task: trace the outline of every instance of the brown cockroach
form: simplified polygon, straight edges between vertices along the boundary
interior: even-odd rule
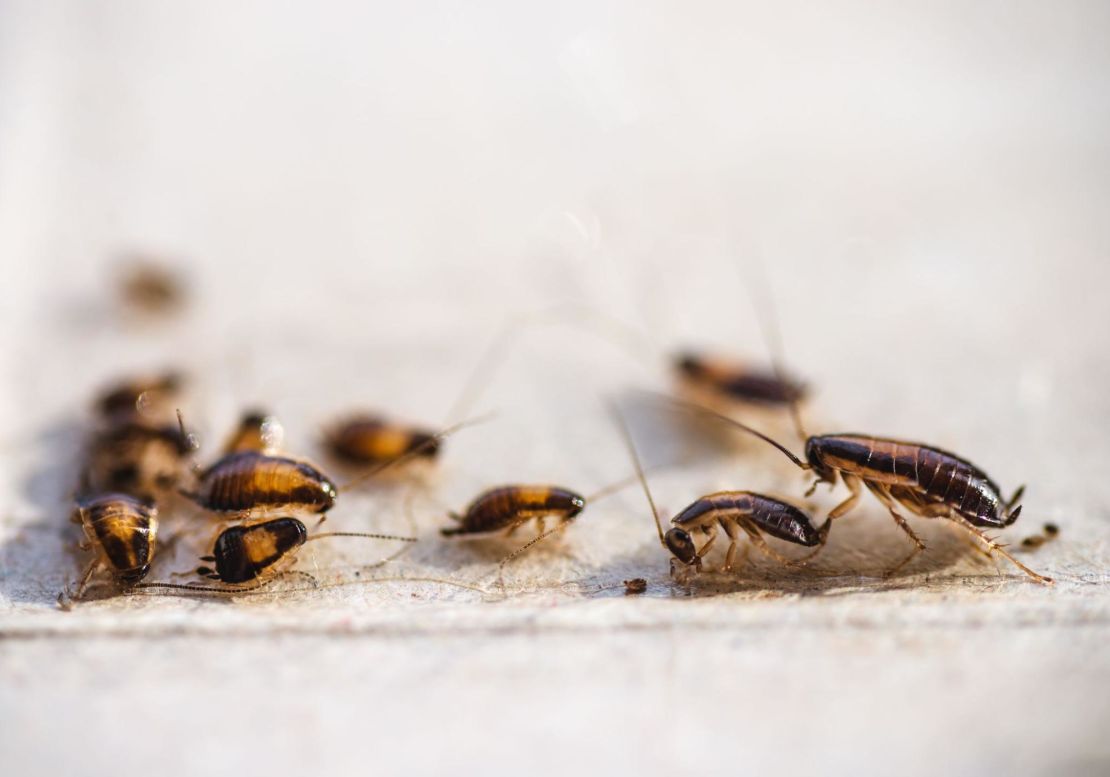
[[[434,430],[398,423],[375,414],[357,414],[333,424],[325,430],[324,441],[328,451],[336,458],[347,464],[356,465],[379,465],[410,453],[421,459],[435,459],[440,451],[439,441]]]
[[[498,578],[504,590],[503,569],[511,560],[546,538],[565,529],[580,515],[587,505],[615,492],[636,481],[633,476],[609,485],[586,497],[566,488],[549,485],[510,485],[495,487],[482,492],[470,503],[462,514],[452,512],[447,514],[457,525],[441,528],[441,536],[461,538],[479,538],[501,533],[506,537],[513,535],[522,525],[534,520],[537,525],[536,536],[519,548],[505,556],[499,564]],[[554,518],[559,523],[550,530],[546,529],[547,518]]]
[[[684,573],[701,571],[704,558],[716,540],[720,528],[730,540],[722,572],[730,572],[734,564],[741,530],[758,550],[785,565],[801,566],[824,547],[831,521],[827,520],[821,527],[815,527],[810,517],[798,507],[782,500],[750,491],[723,491],[700,497],[672,518],[672,527],[665,532],[645,475],[640,458],[623,415],[614,405],[612,411],[623,441],[633,461],[638,478],[654,517],[661,545],[672,554],[672,575],[680,565]],[[780,554],[765,541],[764,533],[775,538],[817,550],[800,559],[791,559]],[[692,535],[700,532],[707,537],[699,549]]]
[[[997,552],[1037,582],[1048,584],[1053,580],[1033,571],[1015,558],[981,529],[1009,527],[1019,517],[1024,486],[1018,488],[1008,500],[1004,500],[996,483],[981,469],[955,454],[929,445],[854,433],[844,433],[808,436],[800,426],[798,430],[805,443],[805,461],[769,436],[747,425],[711,409],[668,397],[660,397],[676,407],[722,421],[773,446],[801,470],[813,472],[817,479],[808,491],[807,496],[822,482],[834,487],[839,477],[851,494],[829,512],[828,521],[841,517],[855,505],[861,495],[861,487],[866,486],[887,509],[897,524],[914,544],[914,550],[885,574],[892,575],[909,563],[926,546],[895,507],[900,505],[913,514],[927,518],[946,518],[985,543],[987,555]]]
[[[178,394],[184,381],[182,374],[173,370],[161,374],[144,376],[125,379],[105,389],[96,401],[95,406],[97,413],[106,420],[113,423],[123,422],[136,423],[144,419],[155,418],[168,411],[167,403]]]
[[[150,499],[172,490],[187,468],[187,460],[193,449],[192,439],[177,427],[170,425],[154,425],[133,420],[114,423],[94,433],[87,446],[80,494],[120,492],[143,499]]]
[[[252,519],[292,513],[296,515],[325,514],[333,507],[339,494],[385,470],[420,454],[420,448],[381,464],[339,487],[317,467],[300,459],[252,450],[239,451],[225,455],[209,467],[198,472],[195,487],[180,492],[199,506],[211,512],[232,514],[240,518]],[[435,444],[462,428],[479,423],[485,417],[456,424],[434,435],[427,444]]]
[[[252,451],[268,454],[274,453],[280,449],[284,436],[284,429],[277,417],[261,410],[253,409],[243,413],[237,426],[231,435],[226,441],[222,450],[225,455],[246,451]]]
[[[129,588],[139,583],[148,572],[154,555],[158,524],[158,510],[154,503],[121,493],[107,493],[78,501],[72,517],[73,521],[81,524],[87,540],[81,546],[83,550],[93,550],[95,554],[78,583],[74,595],[69,595],[68,587],[58,597],[59,606],[68,607],[69,601],[82,599],[95,569],[106,568],[120,587]]]

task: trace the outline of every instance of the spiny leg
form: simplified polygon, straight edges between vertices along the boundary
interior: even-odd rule
[[[748,535],[753,545],[760,551],[769,557],[784,565],[795,568],[804,566],[803,563],[790,558],[783,555],[770,546],[756,527],[746,522],[740,522],[740,525]]]
[[[898,525],[908,536],[915,546],[913,550],[901,561],[895,566],[884,572],[884,577],[891,577],[912,561],[918,554],[926,549],[926,545],[916,534],[909,525],[905,518],[899,514],[895,508],[894,499],[886,489],[876,484],[868,483],[869,488],[886,507]]]
[[[735,528],[731,521],[721,521],[720,524],[729,539],[729,545],[726,552],[726,556],[722,572],[727,573],[731,572],[733,567],[738,546],[738,539]],[[750,546],[745,544],[745,559],[747,550]]]
[[[69,589],[69,585],[65,586],[56,599],[60,608],[68,610],[74,601],[78,601],[82,599],[87,588],[88,582],[99,563],[99,559],[93,559],[88,565],[78,583],[76,592],[71,595]]]
[[[861,494],[861,485],[859,479],[853,475],[843,474],[841,477],[845,485],[849,489],[850,494],[845,500],[838,504],[831,510],[827,516],[828,520],[834,520],[842,516],[852,509],[859,499]]]
[[[997,552],[1008,560],[1036,581],[1043,584],[1049,585],[1054,583],[1053,579],[1035,572],[1006,551],[999,543],[989,537],[980,529],[958,514],[951,514],[947,517],[985,543],[989,553]]]
[[[505,592],[505,586],[503,574],[504,568],[511,560],[550,535],[564,530],[574,519],[563,517],[555,528],[541,533],[527,543],[503,558],[498,567],[498,581],[503,595]],[[510,528],[510,532],[526,521],[526,519]]]

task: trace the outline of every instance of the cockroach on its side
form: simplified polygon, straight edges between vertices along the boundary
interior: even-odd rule
[[[897,503],[920,517],[948,519],[985,543],[987,554],[996,552],[1010,561],[1035,581],[1047,584],[1052,580],[1033,571],[1004,550],[1003,546],[984,533],[981,528],[1000,528],[1012,525],[1021,512],[1020,500],[1025,488],[1019,487],[1007,501],[1002,499],[998,486],[984,472],[966,460],[946,451],[928,445],[859,434],[831,434],[808,437],[799,426],[799,434],[805,441],[805,462],[777,441],[749,426],[708,408],[667,397],[660,397],[676,407],[717,419],[760,439],[777,449],[801,470],[813,472],[817,477],[808,494],[822,482],[834,487],[839,477],[850,491],[849,497],[832,509],[828,516],[829,522],[842,516],[857,503],[864,485],[882,502],[898,525],[914,544],[913,551],[885,575],[893,575],[924,549],[925,545],[895,508]]]
[[[327,532],[310,535],[302,521],[292,517],[281,517],[262,522],[226,528],[217,536],[212,554],[200,560],[214,564],[215,569],[203,565],[196,570],[197,574],[230,585],[254,584],[254,588],[280,573],[293,561],[297,550],[308,542],[337,537],[354,537],[415,543],[415,538],[391,535],[356,532]],[[143,588],[176,589],[205,592],[233,593],[251,588],[226,589],[189,584],[149,583],[135,587]]]
[[[59,606],[67,607],[71,600],[82,598],[94,571],[99,567],[108,569],[119,586],[126,588],[134,586],[147,574],[154,555],[158,524],[158,511],[153,502],[141,500],[127,494],[108,493],[79,501],[73,515],[74,522],[80,523],[87,538],[81,549],[94,549],[95,555],[82,576],[73,595],[66,590],[58,596]]]
[[[719,529],[723,529],[730,542],[722,572],[732,571],[741,530],[755,547],[763,553],[788,566],[801,566],[824,547],[830,524],[829,519],[820,527],[815,527],[807,513],[790,503],[750,491],[723,491],[700,497],[672,518],[672,527],[665,533],[630,432],[622,413],[614,405],[613,412],[619,431],[632,459],[655,521],[661,545],[672,554],[672,575],[680,566],[685,574],[701,572],[703,560],[715,542]],[[796,560],[783,556],[771,547],[763,537],[764,533],[781,540],[816,549],[805,557]],[[707,537],[699,549],[692,535],[699,532]]]
[[[261,410],[247,410],[241,417],[239,423],[222,448],[224,455],[248,451],[272,454],[280,449],[284,438],[284,430],[280,422],[276,417]]]
[[[333,507],[340,493],[420,453],[419,448],[361,474],[339,487],[317,467],[303,460],[252,450],[234,452],[223,456],[212,465],[198,473],[195,486],[180,492],[199,506],[211,512],[232,514],[242,518],[252,519],[290,513],[298,515],[325,514]],[[477,423],[484,419],[473,419],[448,428],[432,437],[428,444],[437,444],[442,439],[460,429]]]
[[[436,459],[441,449],[435,431],[392,422],[379,415],[360,414],[337,422],[324,431],[324,439],[328,452],[345,463],[353,465],[379,465],[407,454],[412,454],[421,459]]]

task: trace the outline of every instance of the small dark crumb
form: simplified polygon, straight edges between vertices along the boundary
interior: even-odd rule
[[[635,578],[624,581],[626,595],[634,595],[644,593],[647,588],[647,581],[642,578]]]
[[[1027,549],[1034,549],[1039,547],[1044,544],[1045,538],[1040,535],[1033,535],[1024,539],[1021,544],[1021,547]]]
[[[1045,523],[1043,529],[1044,533],[1046,537],[1052,538],[1056,537],[1059,533],[1059,528],[1056,524],[1052,523]]]

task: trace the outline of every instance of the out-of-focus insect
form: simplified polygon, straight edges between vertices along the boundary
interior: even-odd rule
[[[337,422],[325,430],[325,443],[329,453],[346,464],[355,465],[380,465],[410,453],[421,459],[435,459],[440,451],[439,438],[434,430],[396,423],[382,416],[369,414],[358,414]]]
[[[111,423],[135,423],[148,419],[168,420],[168,404],[179,392],[183,383],[183,377],[179,372],[170,371],[161,374],[127,379],[107,388],[98,398],[95,405],[97,411],[100,416]]]
[[[224,445],[223,450],[224,455],[248,451],[272,454],[280,449],[284,438],[284,429],[277,417],[258,409],[246,411],[241,417],[239,423]]]
[[[616,318],[587,306],[563,306],[510,318],[490,345],[461,395],[458,406],[465,407],[476,392],[479,381],[488,382],[497,365],[506,360],[512,348],[524,332],[552,325],[573,326],[614,345],[639,363],[663,361],[676,379],[680,391],[701,402],[723,407],[744,406],[754,408],[791,410],[809,395],[806,385],[783,371],[777,363],[768,368],[724,354],[686,348],[664,355],[658,345],[652,342],[640,331]]]
[[[1059,529],[1057,525],[1053,523],[1045,523],[1042,532],[1043,533],[1031,535],[1023,539],[1021,543],[1021,548],[1028,551],[1034,550],[1057,537],[1059,533]]]
[[[187,469],[187,460],[193,449],[192,439],[177,427],[170,425],[155,425],[129,421],[112,424],[94,433],[87,446],[80,494],[120,492],[144,499],[154,498],[173,489]]]
[[[613,414],[622,438],[633,461],[639,479],[655,520],[661,545],[672,554],[672,574],[681,567],[683,574],[701,572],[703,560],[716,540],[720,528],[730,540],[722,572],[730,572],[734,563],[741,531],[748,536],[751,543],[760,551],[781,563],[791,566],[803,565],[824,546],[830,524],[829,519],[820,527],[815,527],[807,513],[790,503],[750,491],[723,491],[700,497],[672,518],[672,528],[665,532],[626,421],[618,408],[613,406]],[[781,540],[816,549],[802,559],[791,559],[777,552],[765,541],[764,533]],[[693,537],[695,533],[705,534],[706,539],[699,549]]]
[[[813,472],[817,479],[808,491],[807,496],[822,482],[834,486],[839,478],[849,490],[850,496],[832,509],[828,516],[829,521],[841,517],[855,505],[864,485],[875,495],[914,544],[914,550],[885,574],[894,575],[926,547],[896,508],[898,504],[916,515],[926,518],[943,518],[951,521],[984,543],[987,554],[998,553],[1039,583],[1052,583],[1051,579],[1035,572],[1005,551],[1004,547],[981,529],[1009,527],[1019,517],[1024,486],[1017,489],[1008,500],[1004,500],[997,485],[979,468],[957,455],[928,445],[853,433],[845,433],[808,436],[799,425],[798,433],[805,441],[805,461],[764,433],[711,409],[667,397],[660,397],[680,409],[717,419],[761,440],[777,449],[801,470]]]
[[[339,487],[317,467],[303,460],[254,450],[239,451],[225,455],[207,468],[199,471],[194,488],[182,489],[183,495],[210,512],[232,514],[238,518],[253,519],[285,514],[304,515],[318,514],[322,516],[333,507],[339,494],[393,466],[419,455],[422,449],[418,448],[366,471]],[[480,422],[485,417],[456,424],[434,435],[426,444],[435,444],[462,428]]]
[[[470,503],[462,514],[452,512],[448,515],[457,525],[440,528],[444,537],[467,538],[479,538],[501,533],[506,537],[512,536],[520,527],[533,520],[537,525],[536,536],[501,560],[498,570],[500,585],[504,589],[503,571],[506,564],[542,540],[567,528],[586,506],[632,483],[635,479],[626,479],[609,485],[587,497],[565,488],[549,485],[509,485],[492,488],[481,493]],[[546,520],[554,518],[558,524],[550,530],[546,529]]]
[[[147,314],[164,314],[172,312],[181,307],[185,297],[184,284],[175,272],[153,260],[141,257],[135,257],[120,272],[118,285],[120,299],[127,306],[139,312]]]
[[[82,550],[93,550],[95,554],[77,585],[76,590],[71,596],[67,588],[58,597],[59,605],[66,608],[70,601],[81,599],[95,570],[100,567],[108,570],[118,585],[127,588],[134,586],[147,574],[154,555],[158,524],[158,511],[154,503],[120,493],[108,493],[79,501],[73,515],[74,522],[80,523],[87,538]]]
[[[635,578],[623,581],[626,595],[636,595],[644,593],[647,589],[647,581],[642,578]]]

